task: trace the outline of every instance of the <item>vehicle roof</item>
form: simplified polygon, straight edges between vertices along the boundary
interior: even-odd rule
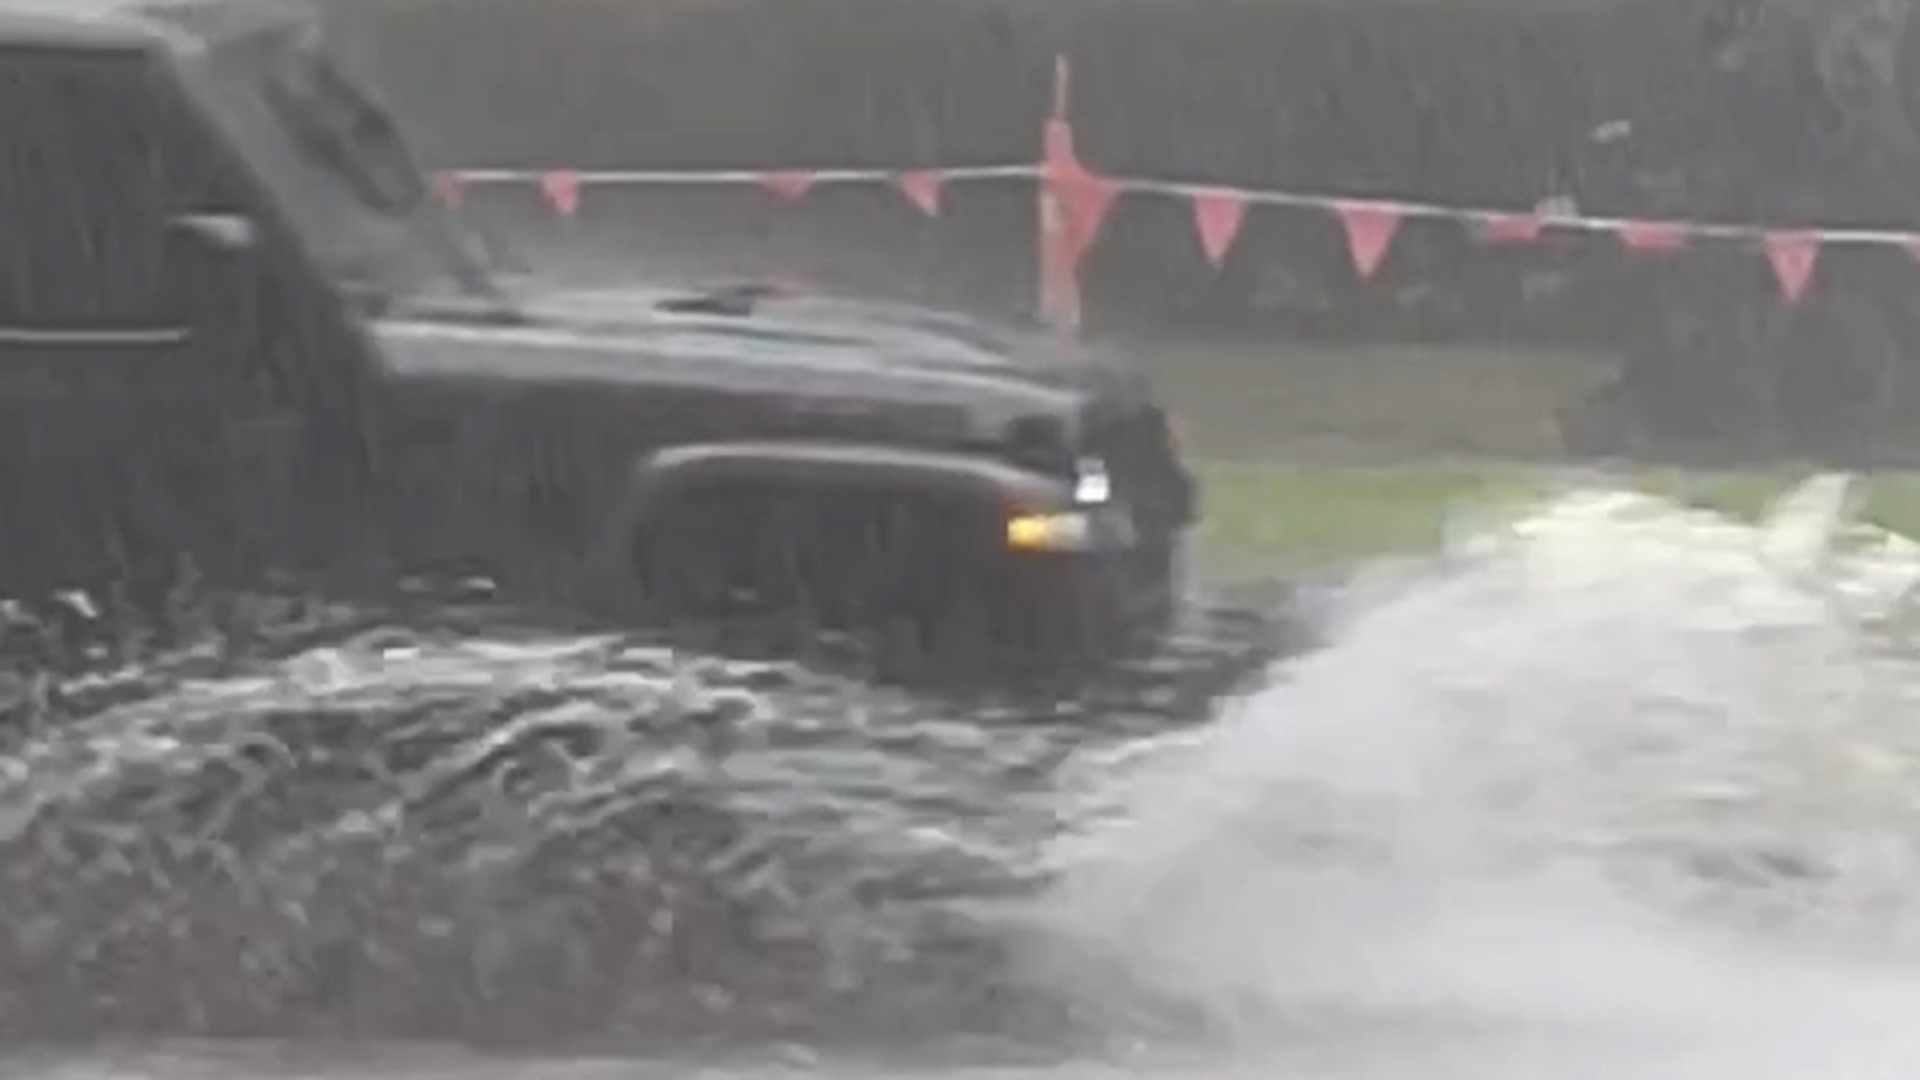
[[[302,9],[281,0],[0,0],[0,47],[22,45],[51,48],[161,48],[185,38],[206,40],[297,19]]]

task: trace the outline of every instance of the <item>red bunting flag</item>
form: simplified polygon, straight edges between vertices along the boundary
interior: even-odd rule
[[[769,192],[783,201],[796,202],[804,198],[811,189],[815,179],[812,173],[801,170],[781,170],[764,174],[761,178],[761,185]]]
[[[1196,193],[1193,197],[1193,212],[1203,252],[1210,263],[1217,267],[1223,264],[1242,227],[1246,212],[1246,199],[1241,193],[1227,189],[1211,189]]]
[[[1543,229],[1544,221],[1540,216],[1534,214],[1492,213],[1477,218],[1477,231],[1480,238],[1488,244],[1523,244],[1537,241]]]
[[[1345,201],[1334,204],[1344,229],[1355,268],[1361,279],[1371,278],[1383,259],[1397,229],[1402,213],[1401,208],[1385,203]]]
[[[1040,311],[1055,326],[1071,331],[1080,325],[1081,305],[1078,271],[1120,189],[1115,181],[1087,170],[1078,159],[1069,114],[1070,69],[1065,55],[1057,55],[1055,64],[1052,109],[1044,128],[1041,182],[1037,186],[1039,225]]]
[[[1684,247],[1688,238],[1687,226],[1679,223],[1662,221],[1622,221],[1617,226],[1617,234],[1622,243],[1630,252],[1648,254],[1661,254],[1673,252]]]
[[[942,178],[938,172],[927,170],[915,170],[900,174],[895,180],[896,185],[909,201],[927,217],[938,217],[941,211],[942,199]]]
[[[1764,250],[1778,282],[1784,299],[1790,304],[1798,302],[1804,295],[1813,275],[1819,252],[1819,239],[1814,233],[1802,230],[1769,232],[1763,239]]]
[[[1070,125],[1064,119],[1048,122],[1046,133],[1046,181],[1058,203],[1066,250],[1071,268],[1076,270],[1091,247],[1118,192],[1115,181],[1087,170],[1077,157]]]
[[[563,216],[572,217],[578,210],[580,181],[577,173],[569,170],[557,170],[543,173],[540,178],[540,186],[550,204]]]

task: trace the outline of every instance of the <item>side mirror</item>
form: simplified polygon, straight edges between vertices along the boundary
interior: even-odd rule
[[[243,327],[253,316],[256,268],[249,255],[261,241],[256,223],[244,214],[221,212],[186,212],[168,218],[164,236],[166,269],[156,299],[170,314],[191,326],[195,334],[233,335],[249,333]]]
[[[168,222],[178,234],[192,239],[215,251],[226,253],[237,253],[251,250],[258,242],[258,231],[253,221],[244,215],[232,213],[206,212],[194,212],[177,215]]]

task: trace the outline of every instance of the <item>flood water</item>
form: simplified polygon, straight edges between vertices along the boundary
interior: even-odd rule
[[[988,1075],[1372,1078],[1894,1077],[1920,1072],[1920,725],[1920,648],[1900,601],[1920,572],[1920,548],[1845,524],[1845,484],[1829,479],[1802,488],[1759,528],[1622,491],[1574,488],[1518,517],[1476,521],[1439,553],[1362,572],[1320,615],[1326,646],[1274,665],[1245,693],[1169,718],[1162,702],[942,702],[791,667],[717,660],[637,642],[423,619],[319,636],[279,655],[217,643],[155,659],[74,701],[41,706],[0,763],[0,1016],[10,1075],[96,1077]]]

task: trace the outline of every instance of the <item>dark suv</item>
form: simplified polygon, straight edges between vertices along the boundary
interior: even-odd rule
[[[626,617],[701,619],[744,611],[798,613],[818,628],[890,626],[1005,653],[1113,645],[1158,625],[1171,611],[1179,542],[1194,515],[1191,482],[1169,443],[1165,421],[1137,375],[1053,348],[1044,338],[931,311],[741,288],[561,292],[492,269],[486,246],[426,184],[393,122],[333,61],[307,12],[266,0],[0,5],[0,441],[0,575],[9,596],[111,586],[135,598],[173,587],[182,572],[236,588],[274,576],[338,583],[488,577],[504,594]]]

